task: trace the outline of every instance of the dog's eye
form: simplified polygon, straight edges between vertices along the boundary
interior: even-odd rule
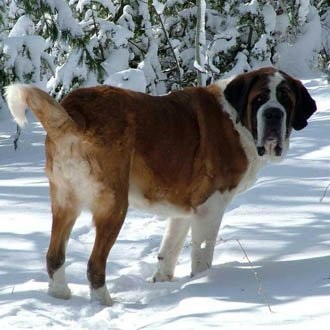
[[[254,100],[255,105],[260,105],[266,102],[268,99],[269,98],[268,93],[264,92],[264,93],[258,95]]]
[[[283,99],[288,98],[288,93],[284,90],[278,90],[277,95],[279,99]]]
[[[291,99],[289,95],[289,93],[288,91],[284,89],[281,89],[277,91],[277,97],[280,102],[284,105],[288,105],[288,107],[291,103]]]

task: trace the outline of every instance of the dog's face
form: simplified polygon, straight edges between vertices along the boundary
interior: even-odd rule
[[[285,153],[288,147],[289,142],[289,138],[292,128],[299,130],[303,128],[307,125],[307,120],[316,110],[316,104],[300,81],[297,80],[284,73],[273,68],[264,68],[248,73],[239,75],[228,84],[224,92],[226,98],[237,111],[238,115],[237,120],[241,122],[251,133],[254,139],[259,156],[274,160],[280,159]]]

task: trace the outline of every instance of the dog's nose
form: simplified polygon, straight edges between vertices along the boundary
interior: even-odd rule
[[[270,108],[265,109],[263,115],[267,123],[271,124],[275,124],[277,123],[283,118],[284,114],[282,110],[278,108],[272,107]]]

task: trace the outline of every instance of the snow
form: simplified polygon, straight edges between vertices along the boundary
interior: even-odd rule
[[[310,2],[310,0],[299,0],[299,6],[300,4],[298,11],[298,19],[300,23],[304,23],[306,22],[306,18],[309,12]]]
[[[267,34],[271,34],[275,29],[276,23],[276,13],[273,7],[269,4],[265,4],[263,7],[262,12],[264,18],[265,26],[265,30]]]
[[[235,60],[235,66],[227,73],[221,78],[225,79],[230,78],[230,77],[235,76],[243,72],[246,72],[251,70],[251,66],[249,64],[247,60],[247,56],[242,52],[240,52],[236,55]]]
[[[284,12],[282,14],[278,14],[276,17],[276,20],[275,31],[281,35],[285,35],[290,23],[288,15]]]
[[[25,75],[32,73],[33,78],[35,82],[40,82],[41,59],[41,55],[47,46],[45,40],[41,37],[37,35],[32,36],[26,36],[18,37],[14,36],[3,39],[3,52],[6,56],[6,65],[14,67],[15,74],[21,80],[19,81],[24,81]],[[27,48],[29,53],[30,59],[23,53]]]
[[[276,66],[283,70],[293,75],[299,76],[309,77],[317,75],[317,69],[313,60],[313,58],[317,58],[319,52],[321,48],[322,40],[322,30],[319,16],[315,7],[311,7],[308,15],[306,25],[305,23],[303,34],[297,37],[297,39],[294,44],[288,44],[287,42],[279,43],[276,48],[278,55],[278,59],[276,62]]]
[[[252,59],[251,63],[253,67],[264,66],[272,66],[270,58],[271,54],[269,54],[268,49],[269,48],[267,43],[269,40],[268,36],[266,34],[262,34],[259,39],[255,44],[252,50],[256,57],[258,56],[259,60],[253,59]],[[262,63],[262,59],[263,61],[265,64]]]
[[[71,10],[69,6],[66,1],[62,0],[47,0],[48,4],[53,8],[57,8],[56,9],[58,13],[57,17],[57,21],[60,31],[70,31],[70,34],[75,37],[82,37],[84,34],[79,24],[74,18]]]
[[[102,64],[102,66],[106,72],[106,76],[108,76],[116,72],[118,72],[127,69],[129,66],[129,52],[127,48],[119,48],[113,50],[108,57]]]
[[[69,91],[73,78],[77,78],[83,81],[87,77],[88,71],[85,63],[80,64],[80,60],[82,55],[82,50],[74,49],[71,53],[67,61],[63,65],[56,67],[55,76],[48,80],[47,86],[49,90],[56,89],[57,85],[59,85],[62,81],[62,90],[60,94],[59,92],[59,97],[62,97],[61,93]]]
[[[160,2],[157,0],[153,0],[152,3],[152,4],[158,15],[161,15],[163,13],[165,6],[165,4]]]
[[[330,54],[330,7],[328,7],[327,11],[323,14],[321,22],[322,28],[322,47],[326,53]],[[328,67],[328,71],[330,72],[330,67]],[[330,63],[327,64],[330,65]]]
[[[8,37],[20,37],[30,35],[34,33],[35,31],[34,24],[33,22],[28,16],[24,15],[20,17],[19,17],[16,23],[13,27],[8,35]]]
[[[256,15],[258,14],[258,11],[259,5],[257,0],[252,0],[248,3],[244,3],[240,4],[240,5],[239,9],[241,13],[250,13]]]
[[[11,136],[16,130],[14,122],[2,113],[0,125],[0,329],[25,329],[29,328],[48,329],[209,329],[213,328],[238,329],[272,328],[291,329],[326,329],[330,321],[329,297],[330,293],[330,205],[330,191],[325,191],[330,182],[329,128],[330,124],[330,86],[320,79],[303,81],[317,102],[319,110],[311,119],[309,124],[303,131],[293,132],[290,150],[287,157],[282,163],[266,167],[260,174],[257,183],[248,191],[235,199],[226,212],[216,247],[213,268],[193,278],[189,278],[190,266],[190,246],[187,240],[177,266],[175,282],[153,284],[148,280],[156,269],[157,253],[166,224],[157,217],[130,208],[124,226],[116,243],[109,256],[107,268],[107,285],[115,302],[114,306],[106,308],[90,301],[86,274],[86,266],[95,235],[89,213],[83,213],[77,222],[68,245],[67,266],[67,278],[74,297],[70,300],[58,300],[47,295],[48,281],[45,266],[45,255],[49,244],[51,220],[47,180],[44,173],[44,131],[28,112],[30,123],[23,131],[18,150],[14,152]],[[240,247],[238,243],[244,248],[253,268]]]
[[[111,74],[104,82],[104,84],[115,86],[119,87],[133,90],[141,92],[145,92],[147,83],[144,74],[142,70],[136,69],[127,69],[129,70],[125,70]]]

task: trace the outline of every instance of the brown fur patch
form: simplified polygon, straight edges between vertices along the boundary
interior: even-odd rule
[[[174,92],[166,96],[156,97],[112,87],[98,87],[91,89],[78,89],[63,100],[62,105],[80,128],[83,138],[93,145],[93,156],[101,165],[102,171],[97,176],[110,187],[114,185],[118,176],[107,172],[108,167],[122,167],[130,161],[130,179],[150,202],[166,201],[186,209],[194,208],[205,201],[216,190],[230,190],[237,186],[247,167],[247,159],[240,144],[239,137],[228,114],[222,110],[220,89],[213,85],[208,88],[189,88],[179,92]],[[124,152],[127,159],[122,165]]]

